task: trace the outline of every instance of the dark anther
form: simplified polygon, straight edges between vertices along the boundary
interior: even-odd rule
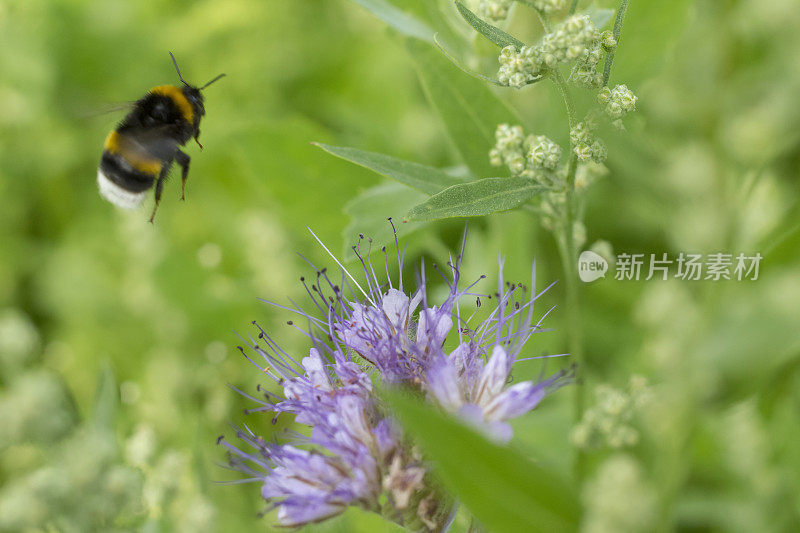
[[[216,441],[217,446],[218,445],[220,444],[223,439],[224,441],[224,435],[219,435]]]
[[[276,425],[278,421],[278,415],[274,416],[271,421],[272,425]]]
[[[254,319],[251,323],[252,325],[256,325],[256,321]]]
[[[302,275],[300,278],[301,283],[302,282],[306,281],[305,280],[305,279]]]
[[[289,320],[288,322],[287,320],[287,325],[291,325],[289,326],[293,325],[293,321]]]

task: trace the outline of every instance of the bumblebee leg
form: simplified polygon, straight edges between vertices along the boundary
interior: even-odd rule
[[[203,149],[203,145],[199,142],[199,137],[200,133],[199,129],[198,129],[194,137],[195,142],[197,143],[201,150]]]
[[[175,157],[176,162],[181,166],[182,172],[181,178],[182,180],[182,190],[181,201],[185,200],[185,187],[188,176],[190,160],[189,156],[183,152],[179,150],[177,150]]]
[[[163,185],[167,176],[167,172],[162,170],[162,171],[157,180],[155,186],[155,204],[149,220],[150,223],[153,224],[155,215],[160,202],[163,189]]]

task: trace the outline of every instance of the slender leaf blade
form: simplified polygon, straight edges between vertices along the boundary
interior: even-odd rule
[[[99,429],[113,432],[119,400],[119,390],[115,374],[109,362],[105,363],[102,367],[99,375],[95,394],[93,416],[93,424]]]
[[[497,125],[502,123],[517,124],[522,123],[514,112],[498,99],[485,83],[473,78],[466,76],[434,47],[420,41],[408,39],[407,45],[426,95],[444,123],[447,132],[460,156],[475,177],[495,175],[498,170],[490,165],[488,154],[495,143],[495,132]]]
[[[504,533],[524,531],[535,532],[576,531],[580,512],[575,495],[568,484],[551,471],[533,462],[516,450],[493,443],[471,429],[408,394],[396,391],[384,391],[384,397],[404,428],[420,445],[434,463],[434,468],[444,483],[489,531]]]
[[[615,12],[613,9],[601,8],[595,6],[591,6],[584,11],[584,14],[587,15],[593,24],[598,30],[602,30],[610,22],[614,16]]]
[[[355,148],[334,146],[320,143],[312,143],[335,156],[371,170],[377,173],[396,180],[419,191],[432,195],[450,186],[465,182],[462,179],[452,176],[437,168],[399,159],[383,154],[361,150]]]
[[[512,178],[486,178],[467,183],[452,186],[432,196],[425,201],[413,207],[407,214],[407,219],[412,221],[435,220],[444,218],[478,216],[511,209],[544,190],[542,186],[537,184],[529,178],[514,177]]]
[[[456,5],[457,9],[466,22],[470,24],[475,30],[495,44],[502,48],[511,45],[518,49],[525,45],[524,43],[500,29],[485,22],[470,10],[461,2],[457,0]]]
[[[434,31],[426,24],[418,19],[395,6],[386,0],[352,0],[356,3],[360,5],[369,11],[378,18],[402,34],[411,37],[425,41],[433,42],[433,37]]]

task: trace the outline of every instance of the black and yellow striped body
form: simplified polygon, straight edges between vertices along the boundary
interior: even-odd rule
[[[136,102],[128,115],[106,138],[98,172],[98,185],[101,195],[114,204],[124,208],[134,208],[141,204],[148,190],[155,186],[156,207],[160,198],[162,187],[174,160],[184,169],[182,177],[184,184],[188,173],[189,157],[178,148],[199,135],[200,118],[205,114],[202,96],[198,88],[187,85],[181,88],[169,85],[153,87],[142,99]]]

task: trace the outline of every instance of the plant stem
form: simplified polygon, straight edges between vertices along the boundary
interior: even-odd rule
[[[608,85],[608,83],[615,53],[616,48],[618,47],[621,30],[625,14],[627,8],[628,0],[622,0],[617,11],[613,34],[615,44],[614,48],[607,54],[604,67],[603,82],[604,87]]]
[[[575,177],[578,162],[573,143],[570,141],[570,156],[567,169],[564,212],[561,227],[562,235],[557,237],[565,281],[565,289],[567,300],[567,314],[569,350],[576,367],[576,376],[573,418],[576,425],[582,419],[584,410],[584,387],[583,383],[584,367],[579,292],[577,270],[577,249],[574,238],[574,229],[576,220]],[[574,129],[578,123],[574,103],[565,80],[558,70],[554,68],[552,78],[562,96],[568,118],[570,130]],[[576,450],[573,467],[576,480],[580,483],[583,477],[585,459],[582,450]]]

